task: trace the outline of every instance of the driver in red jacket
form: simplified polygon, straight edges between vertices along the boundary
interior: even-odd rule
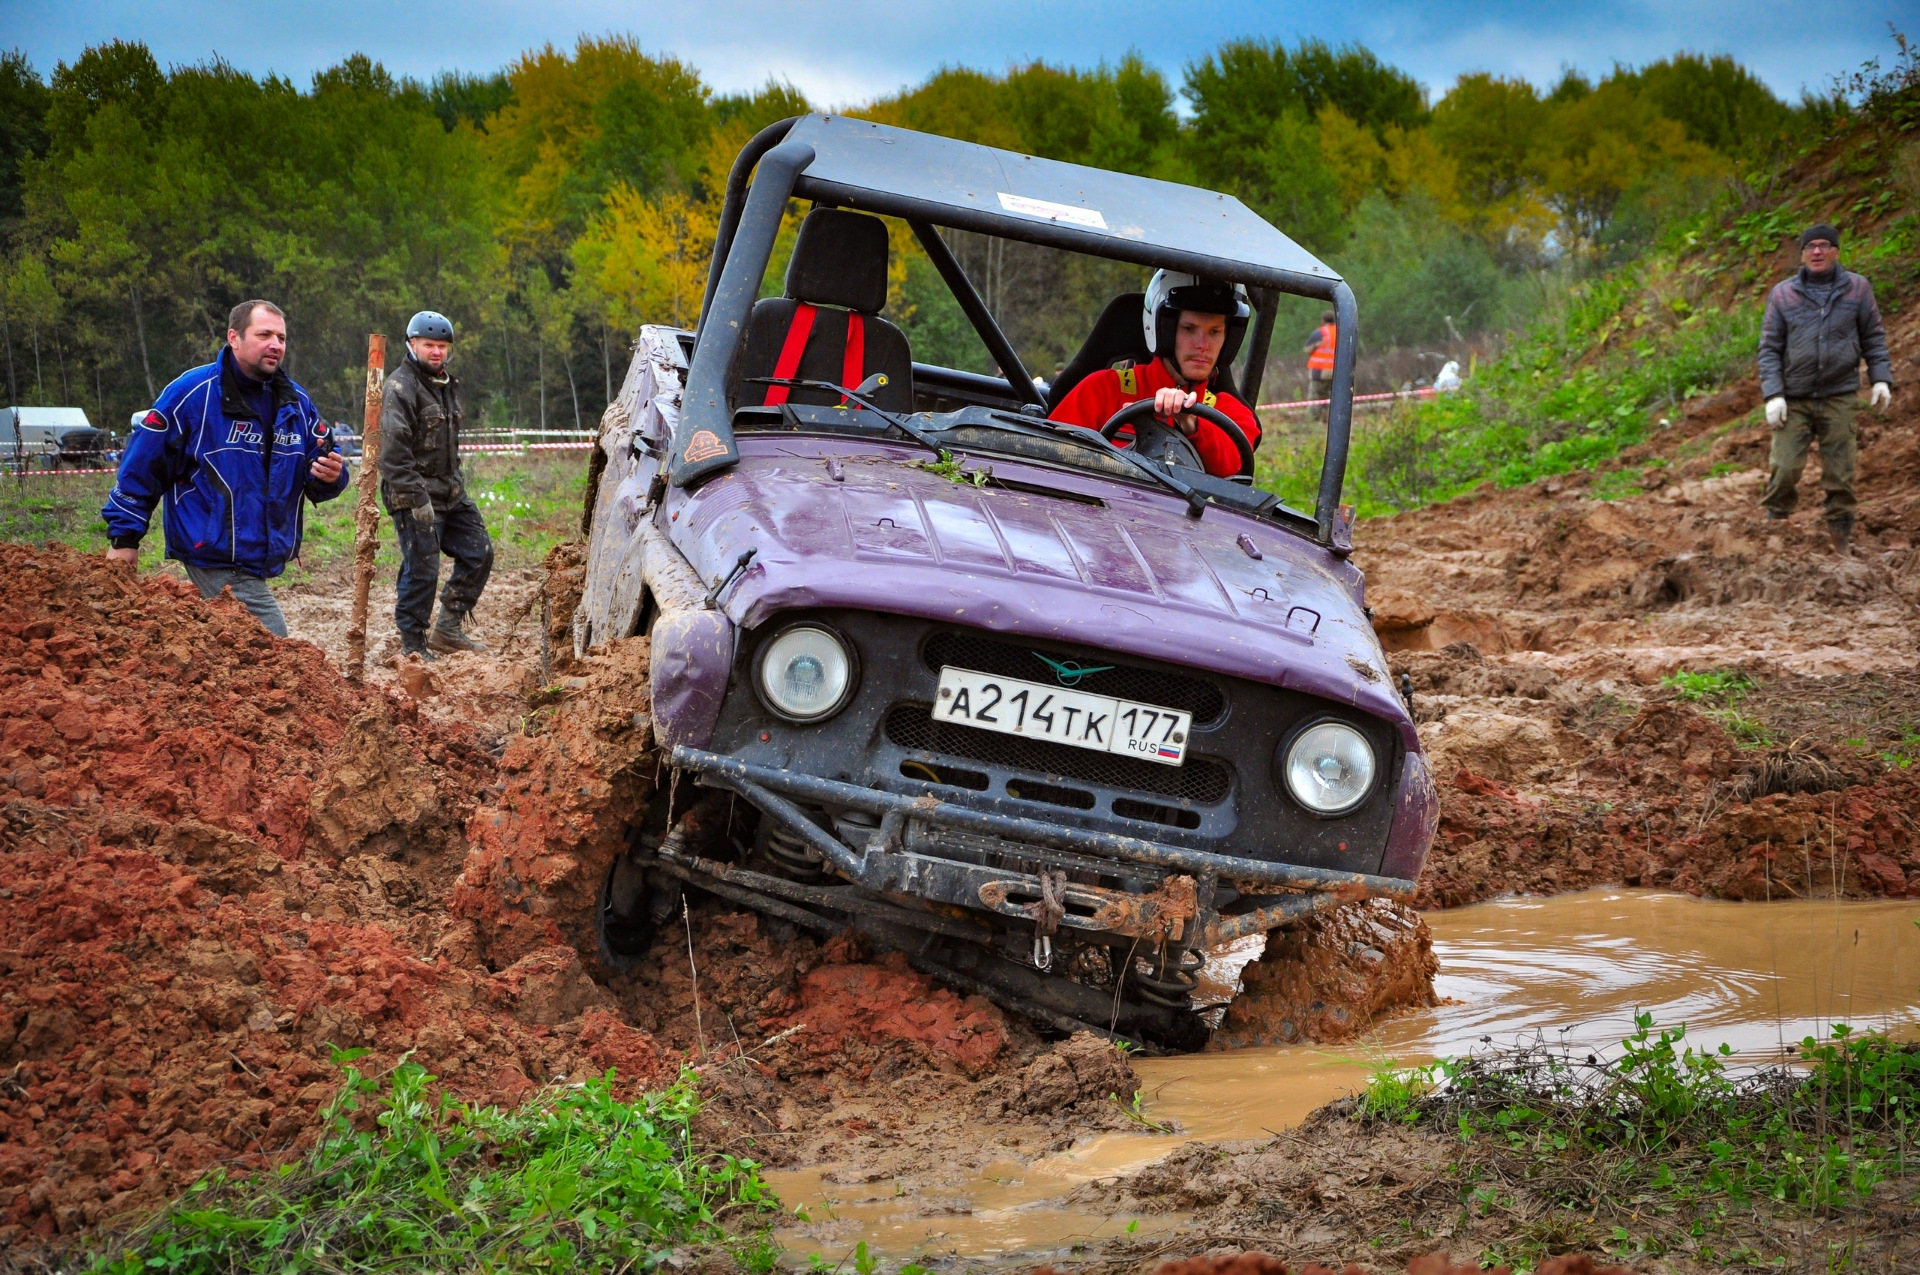
[[[1157,415],[1170,422],[1191,440],[1209,474],[1228,478],[1241,472],[1239,449],[1220,427],[1186,412],[1197,403],[1213,407],[1239,424],[1251,445],[1258,447],[1261,429],[1252,410],[1237,397],[1211,388],[1240,345],[1251,310],[1243,287],[1205,280],[1183,273],[1161,270],[1155,274],[1145,295],[1143,319],[1147,349],[1158,357],[1125,369],[1100,369],[1077,384],[1051,413],[1051,418],[1097,430],[1122,407],[1148,397],[1154,401]],[[1123,427],[1114,442],[1124,445],[1131,441],[1131,430]]]

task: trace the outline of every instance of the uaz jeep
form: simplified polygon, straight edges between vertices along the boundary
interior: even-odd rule
[[[1166,1048],[1195,1048],[1207,1035],[1191,997],[1207,950],[1361,896],[1408,896],[1435,831],[1437,800],[1412,721],[1367,620],[1339,497],[1348,443],[1356,307],[1349,288],[1326,267],[1231,197],[833,116],[811,115],[773,125],[751,141],[732,168],[698,332],[644,327],[620,397],[606,416],[590,483],[587,575],[573,630],[577,651],[643,632],[651,636],[651,723],[677,795],[642,818],[602,889],[597,929],[603,960],[631,960],[677,890],[690,886],[822,933],[857,927],[934,977],[1061,1030],[1091,1029]],[[1303,514],[1251,485],[1251,447],[1238,480],[1209,476],[1182,435],[1129,408],[1099,431],[1048,420],[1049,406],[1088,371],[1143,357],[1140,293],[1117,297],[1051,385],[1030,376],[941,230],[1028,243],[1245,286],[1253,308],[1238,374],[1244,400],[1255,400],[1282,292],[1330,301],[1340,333],[1317,509]],[[915,362],[903,333],[885,319],[890,227],[917,240],[999,369],[997,377]],[[793,200],[811,202],[779,297],[759,296],[785,212]]]

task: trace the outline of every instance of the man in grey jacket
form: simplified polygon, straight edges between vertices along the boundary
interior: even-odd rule
[[[457,382],[446,369],[454,334],[450,321],[436,312],[422,311],[408,325],[408,355],[384,383],[379,456],[382,501],[393,517],[402,558],[396,597],[395,620],[402,639],[402,652],[433,661],[435,652],[478,651],[486,648],[463,631],[463,623],[478,601],[490,575],[494,551],[480,512],[465,490],[458,450],[462,416]],[[453,559],[453,569],[442,592],[439,620],[429,629],[442,555]]]
[[[1839,232],[1829,224],[1810,226],[1801,237],[1802,269],[1772,289],[1766,305],[1759,350],[1761,390],[1772,435],[1769,478],[1762,502],[1770,519],[1785,519],[1793,512],[1810,444],[1818,440],[1828,532],[1837,551],[1847,548],[1855,518],[1854,474],[1856,449],[1855,412],[1860,383],[1859,364],[1865,358],[1873,408],[1884,409],[1891,401],[1892,372],[1884,329],[1870,282],[1838,265]]]

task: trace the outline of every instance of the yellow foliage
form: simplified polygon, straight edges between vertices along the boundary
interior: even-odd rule
[[[1458,167],[1425,129],[1408,130],[1389,124],[1379,137],[1330,103],[1317,116],[1323,161],[1338,180],[1343,208],[1350,210],[1368,195],[1379,191],[1396,200],[1416,191],[1430,198],[1451,220],[1464,221],[1468,215],[1461,201]]]
[[[703,200],[672,191],[650,199],[623,184],[607,194],[604,211],[575,245],[576,285],[583,283],[600,298],[605,316],[613,326],[630,332],[649,322],[690,328],[698,319],[706,277],[717,233],[719,199]]]
[[[1369,194],[1381,187],[1385,176],[1386,160],[1385,149],[1369,130],[1355,121],[1333,104],[1322,107],[1318,117],[1322,158],[1338,181],[1343,209],[1350,210]]]
[[[643,134],[668,154],[699,139],[706,131],[706,89],[695,69],[671,57],[647,55],[631,36],[580,39],[571,55],[548,45],[523,55],[507,68],[515,97],[487,123],[486,151],[511,184],[505,231],[511,243],[549,250],[572,236],[618,181],[651,185],[677,176],[671,172],[632,172],[630,136]]]

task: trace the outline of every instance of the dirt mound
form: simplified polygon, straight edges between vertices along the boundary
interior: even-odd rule
[[[440,906],[465,841],[460,830],[494,764],[469,732],[424,722],[411,701],[355,692],[307,644],[273,639],[233,602],[203,603],[188,586],[159,575],[141,581],[66,551],[0,546],[0,572],[10,581],[0,611],[0,1060],[11,1067],[0,1089],[0,1246],[67,1233],[157,1202],[218,1161],[253,1165],[296,1144],[335,1081],[326,1047],[370,1045],[386,1058],[408,1049],[472,1097],[501,1100],[570,1064],[571,1047],[486,1009],[498,995],[484,971],[465,961]]]
[[[1113,1111],[1116,1105],[1130,1103],[1139,1088],[1139,1081],[1122,1050],[1091,1032],[1079,1032],[1032,1061],[1017,1078],[1016,1086],[1005,1102],[1009,1109],[1032,1115],[1058,1114],[1081,1106]]]
[[[1242,971],[1243,994],[1230,1003],[1220,1028],[1214,1033],[1210,1048],[1339,1041],[1360,1034],[1382,1018],[1400,1010],[1437,1004],[1432,982],[1438,968],[1428,927],[1412,910],[1383,898],[1345,906],[1269,936],[1266,952]]]
[[[614,859],[625,850],[629,824],[645,811],[653,791],[656,760],[648,704],[648,644],[644,637],[611,642],[605,652],[541,693],[544,702],[505,743],[494,799],[468,822],[470,848],[452,901],[456,913],[474,923],[483,952],[493,967],[502,968],[545,946],[568,945],[590,954],[599,951],[592,925],[599,895]]]
[[[1781,696],[1810,733],[1863,732],[1858,744],[1812,742],[1744,748],[1716,721],[1684,703],[1653,702],[1625,717],[1619,701],[1560,711],[1550,724],[1554,748],[1524,751],[1549,725],[1530,718],[1534,731],[1495,736],[1480,756],[1449,744],[1448,725],[1462,715],[1472,722],[1493,715],[1456,707],[1432,728],[1440,778],[1441,816],[1438,837],[1421,879],[1420,906],[1454,906],[1506,892],[1553,893],[1602,884],[1629,884],[1740,899],[1792,897],[1904,897],[1920,893],[1920,771],[1887,762],[1870,750],[1858,679],[1798,679],[1797,694]],[[1835,685],[1846,727],[1828,713],[1824,732],[1819,731],[1821,684]],[[1898,695],[1872,698],[1879,709],[1906,702]]]

